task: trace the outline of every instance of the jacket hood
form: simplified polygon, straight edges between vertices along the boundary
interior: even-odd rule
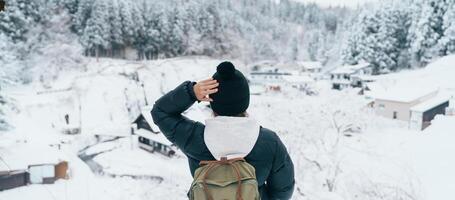
[[[215,159],[219,160],[223,157],[227,157],[228,159],[248,156],[253,148],[259,135],[260,127],[256,120],[248,117],[235,117],[219,116],[211,119],[207,119],[205,124],[204,139],[206,145],[208,149],[214,157]]]

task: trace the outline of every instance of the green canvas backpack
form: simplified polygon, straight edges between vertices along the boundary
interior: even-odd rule
[[[201,161],[200,166],[195,172],[194,179],[189,192],[189,196],[190,200],[259,200],[260,198],[254,167],[246,162],[243,158],[227,159],[223,156],[220,161]]]

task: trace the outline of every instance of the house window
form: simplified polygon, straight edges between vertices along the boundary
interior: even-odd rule
[[[395,110],[393,113],[393,119],[397,119],[397,112]]]
[[[385,109],[385,105],[383,104],[379,104],[378,107],[380,110],[384,110]]]

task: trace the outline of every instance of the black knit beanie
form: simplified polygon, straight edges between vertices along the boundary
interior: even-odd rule
[[[241,72],[235,69],[234,65],[230,62],[226,61],[221,63],[217,66],[217,71],[212,77],[219,82],[218,90],[219,91],[209,96],[214,100],[210,104],[213,111],[217,114],[221,116],[235,116],[241,113],[246,111],[249,105],[250,96],[248,83],[247,80]]]

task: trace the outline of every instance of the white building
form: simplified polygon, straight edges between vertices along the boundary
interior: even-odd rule
[[[292,76],[290,75],[296,74],[296,72],[279,70],[278,68],[270,67],[263,67],[259,70],[256,70],[251,72],[249,75],[249,81],[254,84],[272,84],[283,83],[284,79],[284,76]]]
[[[330,72],[330,77],[332,81],[332,88],[340,90],[346,88],[351,87],[355,87],[360,79],[358,79],[359,77],[372,74],[372,68],[370,64],[368,63],[360,63],[356,65],[348,65],[337,68],[334,70]],[[353,77],[357,77],[354,81],[353,83]]]
[[[426,87],[416,87],[406,86],[408,87],[400,86],[375,95],[375,100],[373,104],[376,114],[389,118],[405,121],[409,122],[409,128],[416,130],[422,130],[429,126],[436,115],[441,114],[445,114],[445,111],[449,104],[450,97],[437,89],[438,88]]]
[[[304,72],[311,73],[321,73],[322,69],[322,63],[313,61],[304,61],[299,63],[301,66]]]

